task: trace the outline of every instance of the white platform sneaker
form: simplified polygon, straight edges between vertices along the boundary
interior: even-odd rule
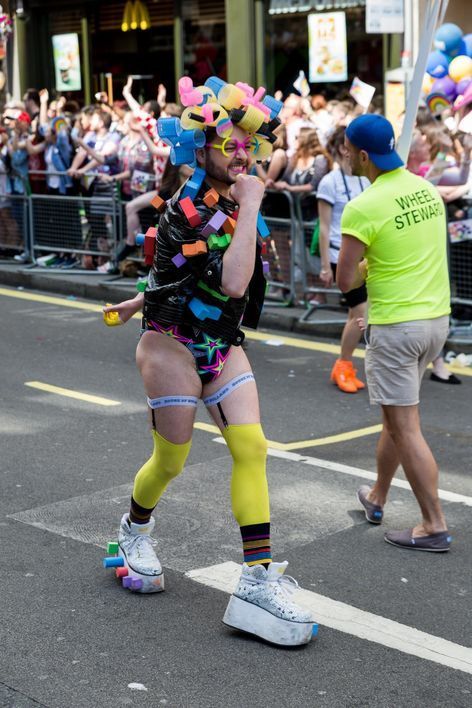
[[[301,645],[307,643],[316,635],[318,626],[314,621],[310,612],[303,609],[291,601],[290,595],[299,585],[291,576],[284,575],[288,562],[280,563],[271,563],[267,571],[261,564],[250,567],[243,563],[241,578],[227,606],[223,621],[226,625],[257,636],[275,644],[289,646]]]
[[[119,573],[124,586],[133,591],[144,593],[160,592],[164,590],[164,577],[162,567],[156,555],[154,548],[156,541],[150,537],[155,524],[154,518],[150,519],[149,523],[143,525],[128,522],[128,514],[122,516],[118,538],[118,557],[122,558],[124,562],[122,567],[127,570],[126,576],[124,570]]]

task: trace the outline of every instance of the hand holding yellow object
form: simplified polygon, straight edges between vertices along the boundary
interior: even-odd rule
[[[107,303],[106,307],[103,312],[103,317],[104,323],[108,326],[113,326],[122,325],[123,323],[118,312],[112,308],[111,303]]]

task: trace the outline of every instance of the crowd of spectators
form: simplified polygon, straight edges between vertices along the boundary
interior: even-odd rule
[[[15,200],[15,195],[34,194],[91,197],[82,216],[88,235],[80,243],[103,253],[98,257],[56,254],[62,267],[78,266],[97,269],[106,273],[117,272],[121,264],[135,250],[135,236],[142,228],[140,214],[158,191],[164,198],[170,197],[188,175],[188,168],[174,168],[168,159],[170,149],[157,137],[156,124],[158,116],[176,116],[180,114],[179,106],[166,102],[166,89],[160,84],[156,99],[140,104],[132,94],[132,78],[123,87],[123,99],[110,105],[106,94],[98,94],[93,105],[81,107],[75,102],[61,97],[51,101],[47,90],[27,90],[22,101],[9,103],[4,111],[0,128],[0,248],[5,256],[21,244],[21,200]],[[269,162],[255,166],[254,170],[266,183],[268,190],[266,212],[281,217],[276,192],[282,191],[300,195],[303,219],[312,222],[318,218],[318,203],[312,196],[325,176],[343,168],[339,147],[344,127],[363,110],[350,96],[328,101],[320,94],[305,98],[295,94],[285,97],[277,142]],[[470,169],[471,135],[460,128],[472,106],[472,91],[467,92],[451,111],[434,117],[426,107],[419,108],[407,168],[435,182],[448,206],[450,219],[466,218],[471,190]],[[112,211],[109,204],[113,195],[125,203],[126,220],[124,237],[115,251],[111,252]],[[327,270],[327,264],[312,258],[312,270]],[[380,113],[382,102],[380,96],[368,109]],[[26,262],[31,256],[26,250],[15,255],[17,260]],[[57,223],[58,217],[48,204],[49,218]],[[321,284],[331,285],[331,278],[321,277]]]

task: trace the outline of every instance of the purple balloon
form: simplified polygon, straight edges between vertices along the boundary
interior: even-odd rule
[[[445,96],[451,101],[453,101],[457,93],[456,84],[448,75],[444,77],[436,80],[433,84],[431,91],[433,93],[437,93],[441,94]]]
[[[470,77],[466,77],[468,78],[461,79],[456,85],[456,92],[458,96],[460,95],[464,95],[465,92],[468,87],[472,82],[472,78]]]

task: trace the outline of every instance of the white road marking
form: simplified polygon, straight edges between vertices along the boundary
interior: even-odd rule
[[[414,628],[368,612],[310,591],[301,589],[296,592],[296,602],[311,611],[317,623],[362,639],[372,642],[467,673],[472,674],[472,648],[466,647],[421,631]],[[197,582],[230,594],[233,592],[241,571],[241,566],[232,561],[204,568],[188,571],[185,575]]]
[[[269,448],[267,453],[271,456],[286,459],[293,462],[297,462],[315,466],[322,469],[330,470],[353,476],[375,481],[377,477],[376,473],[359,468],[346,465],[339,463],[287,451]],[[472,506],[472,497],[441,489],[438,492],[440,499],[450,502],[460,503],[466,506]],[[394,486],[411,491],[411,487],[407,481],[400,479],[392,479],[392,486]],[[213,438],[213,442],[227,444],[223,437]]]

